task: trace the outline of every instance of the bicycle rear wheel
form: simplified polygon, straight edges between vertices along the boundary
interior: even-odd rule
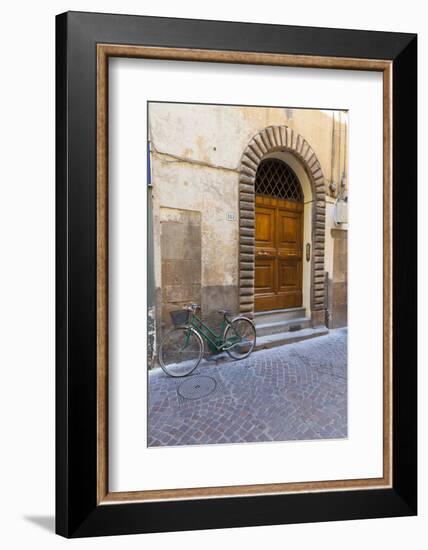
[[[164,335],[160,344],[158,357],[160,366],[167,375],[174,377],[183,377],[188,375],[196,369],[200,362],[203,354],[203,342],[201,337],[193,328],[185,326],[176,327]]]
[[[251,320],[243,317],[238,318],[232,321],[231,325],[228,326],[224,334],[224,341],[231,344],[230,348],[225,350],[233,359],[243,359],[249,356],[256,344],[256,331],[254,323]]]

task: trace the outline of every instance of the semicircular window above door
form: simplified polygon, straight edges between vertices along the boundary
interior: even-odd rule
[[[303,195],[300,183],[295,173],[290,166],[281,160],[274,158],[269,158],[261,161],[257,171],[255,182],[255,193],[261,195],[268,196],[291,201],[299,202],[303,202]]]

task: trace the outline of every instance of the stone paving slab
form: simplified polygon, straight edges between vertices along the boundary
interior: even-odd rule
[[[159,368],[149,372],[148,419],[148,447],[298,440],[347,438],[347,329],[336,329],[315,339],[255,352],[247,359],[235,362],[225,354],[210,360],[204,359],[191,376],[177,379],[169,377]],[[204,388],[214,388],[209,395],[198,399],[183,398],[187,393],[184,385],[193,383]],[[200,377],[209,377],[215,381],[204,380]]]

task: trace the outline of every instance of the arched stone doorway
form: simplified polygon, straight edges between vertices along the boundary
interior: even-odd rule
[[[262,160],[288,154],[300,168],[307,178],[308,186],[311,196],[311,201],[304,200],[308,205],[304,216],[310,216],[311,225],[310,234],[311,255],[309,268],[310,272],[307,291],[309,295],[307,299],[313,326],[325,325],[324,255],[325,247],[325,198],[324,177],[318,158],[308,142],[300,135],[287,126],[270,126],[253,137],[244,152],[241,159],[239,179],[239,206],[240,226],[239,249],[239,290],[240,312],[249,315],[254,314],[255,238],[255,180],[257,171]],[[298,177],[301,183],[303,178]]]

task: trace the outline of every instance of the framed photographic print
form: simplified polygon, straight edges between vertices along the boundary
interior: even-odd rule
[[[56,513],[58,534],[74,537],[414,515],[417,509],[416,472],[416,73],[417,37],[409,34],[70,12],[57,16],[57,230]]]

